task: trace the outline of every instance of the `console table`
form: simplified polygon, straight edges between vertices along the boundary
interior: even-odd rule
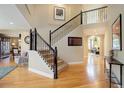
[[[122,68],[124,64],[123,64],[119,61],[111,57],[105,57],[104,60],[104,67],[106,71],[106,61],[109,65],[109,81],[110,85],[109,85],[111,89],[111,83],[112,83],[120,85],[121,89],[122,87]],[[118,78],[116,77],[112,77],[112,65],[118,65],[120,68],[120,79],[119,83],[112,82],[112,78]]]

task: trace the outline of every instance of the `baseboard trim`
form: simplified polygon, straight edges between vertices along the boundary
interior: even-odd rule
[[[83,63],[83,61],[80,61],[76,62],[68,62],[68,64],[79,64]]]
[[[38,70],[33,68],[29,68],[28,70],[30,71],[38,74],[52,79],[54,78],[53,74],[51,74],[41,71]]]

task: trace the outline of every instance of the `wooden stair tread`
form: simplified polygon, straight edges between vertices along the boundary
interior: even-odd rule
[[[49,53],[51,52],[49,50],[42,50],[38,52],[42,54]]]
[[[64,60],[60,59],[59,60],[58,58],[57,63],[64,63]],[[47,60],[48,63],[52,63],[51,60]]]
[[[47,49],[45,50],[39,50],[42,52],[47,51],[51,51]]]
[[[52,56],[54,55],[49,53],[45,53],[41,55],[45,57],[48,56]]]
[[[65,63],[59,66],[58,67],[58,71],[59,73],[65,70],[68,66],[68,65],[69,64]]]
[[[49,50],[42,50],[38,53],[40,53],[42,57],[46,60],[49,65],[49,66],[53,64],[53,62],[51,60],[55,59],[54,58],[53,54],[52,53],[51,55]],[[67,66],[68,68],[68,64],[63,61],[65,60],[63,60],[58,57],[57,63],[58,67],[58,72],[59,72],[63,71]]]

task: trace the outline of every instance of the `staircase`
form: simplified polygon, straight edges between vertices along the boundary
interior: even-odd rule
[[[49,67],[53,65],[52,59],[53,60],[54,59],[54,55],[50,53],[50,50],[41,50],[43,51],[39,51],[39,55],[43,58],[48,65]],[[64,70],[68,65],[68,64],[64,62],[64,60],[58,57],[57,58],[57,68],[58,72],[60,72]],[[52,67],[51,68],[52,70]]]
[[[41,59],[41,64],[40,63],[40,62],[37,64],[37,61],[36,63],[32,63],[38,66],[39,64],[42,68],[42,70],[45,69],[46,73],[48,69],[48,73],[53,74],[54,79],[57,79],[58,77],[58,73],[59,73],[65,69],[68,65],[64,60],[59,57],[58,56],[57,51],[57,47],[53,48],[53,47],[55,44],[57,42],[72,31],[76,28],[81,25],[85,25],[104,22],[107,20],[107,6],[106,6],[104,7],[103,7],[82,12],[78,14],[64,24],[59,27],[53,31],[50,31],[49,36],[49,43],[46,42],[37,31],[36,27],[33,31],[31,28],[30,33],[30,50],[33,50],[38,53],[37,58],[40,57],[39,60],[39,62]],[[42,65],[40,65],[43,64],[46,68],[43,68]],[[33,60],[32,62],[34,62]],[[33,53],[32,54],[33,56]]]
[[[48,69],[52,71],[54,75],[54,79],[57,79],[58,77],[58,73],[59,73],[65,69],[68,65],[64,60],[58,57],[57,52],[57,47],[55,47],[55,49],[48,44],[39,34],[37,31],[36,27],[33,31],[33,29],[30,30],[30,50],[32,50],[37,51],[38,55],[42,58],[40,59],[43,59],[43,62],[46,63],[47,67],[48,65]]]

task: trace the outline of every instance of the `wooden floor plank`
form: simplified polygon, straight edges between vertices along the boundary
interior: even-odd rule
[[[69,67],[64,70],[64,71],[59,74],[59,78],[57,80],[53,80],[37,74],[30,72],[27,67],[18,67],[13,71],[7,75],[7,76],[0,80],[0,87],[12,87],[10,88],[18,87],[30,88],[34,87],[41,88],[89,88],[108,88],[109,86],[109,84],[105,77],[103,61],[103,57],[99,56],[89,56],[87,59],[87,57],[83,60],[82,64],[77,64],[69,65]],[[5,65],[6,62],[0,62],[0,66],[6,66],[7,64]],[[14,63],[12,62],[7,63],[13,65]]]

